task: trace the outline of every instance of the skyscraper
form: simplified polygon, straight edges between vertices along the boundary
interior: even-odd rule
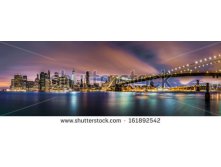
[[[95,86],[96,83],[97,75],[95,70],[93,73],[93,83]]]
[[[64,73],[64,71],[62,71],[62,73],[60,77],[59,78],[59,88],[63,90],[68,90],[70,87],[70,80],[71,80],[69,76]]]
[[[21,90],[23,86],[23,79],[22,75],[16,74],[18,75],[14,75],[14,89],[19,90]]]
[[[72,72],[72,77],[71,75],[72,84],[71,82],[72,85],[72,89],[73,87],[76,83],[76,78],[75,69],[73,69]]]
[[[80,86],[80,88],[83,88],[83,75],[81,75]]]
[[[13,79],[11,79],[11,84],[10,89],[14,90],[15,88],[15,80]]]
[[[39,91],[40,87],[39,85],[40,79],[39,80],[39,75],[38,73],[36,79],[35,77],[34,87],[35,91]]]
[[[90,76],[89,71],[86,71],[86,87],[90,87]]]
[[[75,75],[75,69],[73,69],[72,72],[72,77],[71,78],[74,83],[75,83],[76,76]]]
[[[41,72],[40,75],[40,84],[39,82],[40,86],[40,91],[45,92],[49,92],[50,90],[50,71],[48,71],[48,73]]]
[[[56,71],[52,77],[52,89],[57,90],[59,89],[59,73],[57,72]]]
[[[40,75],[40,79],[39,83],[40,87],[40,91],[44,92],[45,91],[46,81],[46,77],[44,72],[41,72]]]
[[[23,76],[22,77],[22,88],[24,91],[27,87],[27,81],[28,83],[27,78],[27,76],[25,75]]]

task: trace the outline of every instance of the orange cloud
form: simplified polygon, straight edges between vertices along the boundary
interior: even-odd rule
[[[0,87],[6,87],[10,86],[10,82],[0,82]]]

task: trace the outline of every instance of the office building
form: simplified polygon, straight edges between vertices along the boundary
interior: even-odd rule
[[[90,75],[89,71],[86,71],[86,87],[90,87]]]

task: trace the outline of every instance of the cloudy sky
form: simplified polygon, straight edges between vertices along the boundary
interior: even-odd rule
[[[157,73],[163,69],[168,69],[194,62],[194,61],[221,53],[221,42],[212,41],[208,42],[138,42],[127,42],[123,41],[111,42],[94,42],[89,42],[0,42],[0,87],[8,87],[10,84],[10,80],[14,74],[20,74],[27,75],[31,81],[35,78],[36,74],[49,69],[53,72],[58,71],[65,70],[67,74],[70,74],[73,68],[79,73],[83,73],[86,71],[97,71],[97,74],[129,74],[133,69],[138,74],[148,74]],[[183,79],[182,82],[189,82],[189,80]],[[220,67],[212,67],[216,69]]]

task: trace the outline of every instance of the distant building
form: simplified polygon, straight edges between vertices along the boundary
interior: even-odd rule
[[[80,88],[83,88],[84,84],[83,83],[83,75],[81,75],[80,86]]]
[[[60,88],[65,88],[69,87],[69,82],[68,78],[64,75],[60,77],[59,78],[59,84]]]
[[[39,91],[40,87],[40,83],[39,85],[40,82],[39,75],[38,73],[37,76],[34,82],[34,89],[35,91]]]
[[[64,73],[66,72],[62,71],[61,73],[61,77],[60,75],[58,79],[59,90],[69,90],[71,86],[72,81],[71,80],[69,76]]]
[[[60,73],[56,72],[55,72],[53,77],[52,75],[52,81],[51,79],[52,83],[52,89],[54,90],[58,90],[59,88],[59,74]]]
[[[11,79],[11,84],[10,89],[14,90],[13,89],[15,88],[15,80],[13,79]]]
[[[90,75],[89,71],[86,71],[86,87],[90,87]]]
[[[73,69],[72,72],[71,81],[72,79],[72,88],[76,83],[76,78],[75,69]]]
[[[27,86],[27,80],[28,82],[27,77],[25,74],[22,78],[22,89],[25,90],[26,90]]]
[[[39,83],[40,87],[40,91],[44,92],[45,90],[46,81],[46,77],[44,72],[41,72],[40,75],[40,79]]]
[[[17,74],[13,76],[15,77],[11,80],[11,84],[10,88],[13,90],[17,91],[26,90],[27,86],[27,76],[24,76]]]
[[[96,85],[98,85],[96,83],[97,79],[97,75],[95,70],[93,73],[93,84]]]
[[[18,90],[21,90],[22,89],[23,81],[22,75],[15,75],[14,78],[14,88]]]
[[[50,71],[48,71],[48,73],[41,72],[40,75],[40,82],[39,80],[40,90],[42,92],[49,92],[50,90],[50,84],[51,86],[50,81]]]
[[[35,91],[35,82],[33,81],[27,81],[26,88],[27,91]]]

